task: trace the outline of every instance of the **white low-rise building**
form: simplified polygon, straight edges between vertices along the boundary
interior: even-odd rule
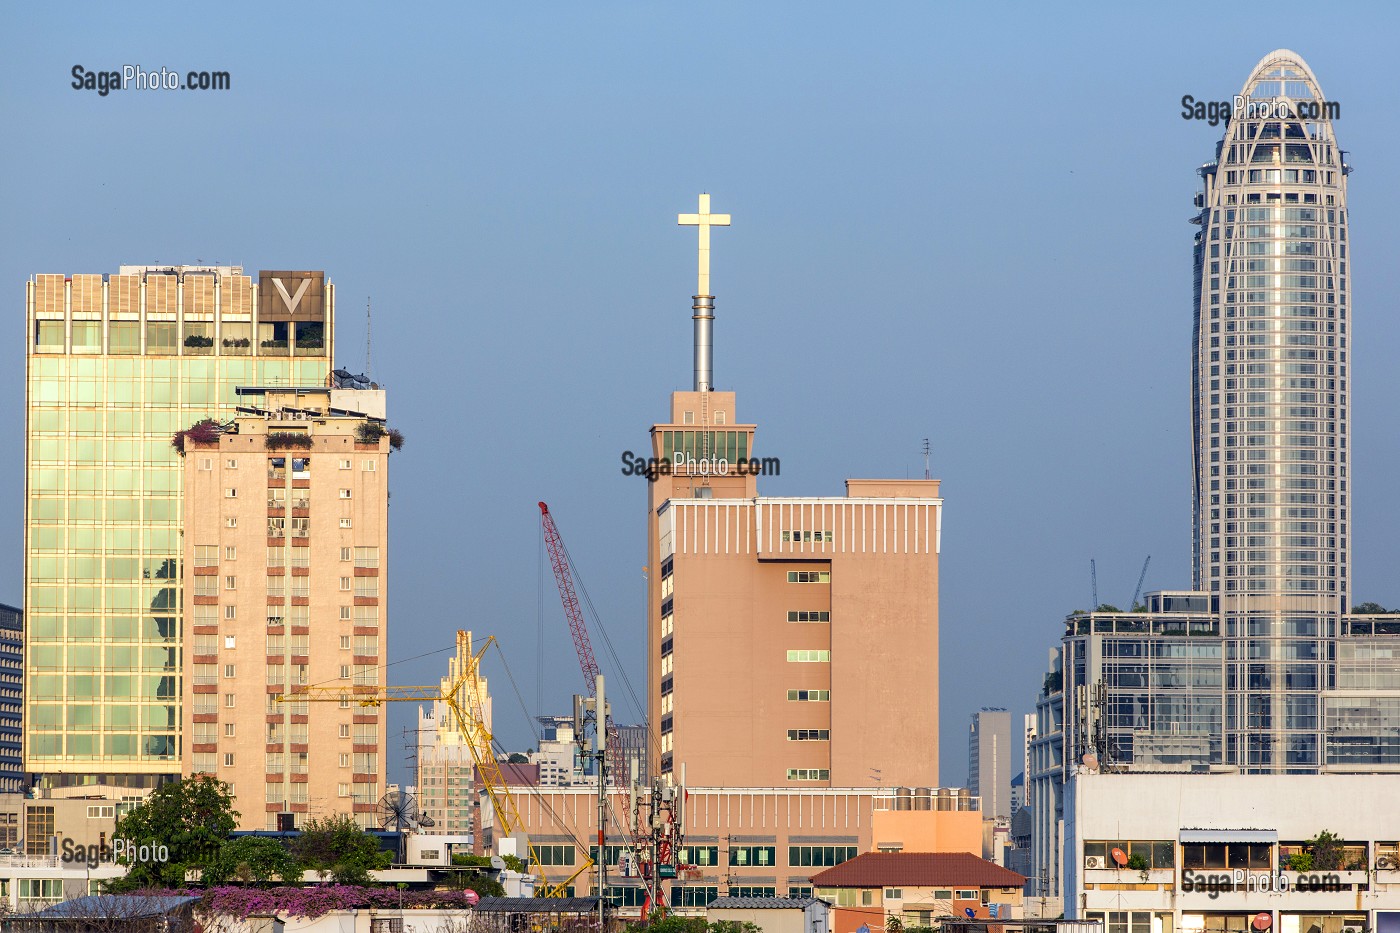
[[[1249,775],[1221,773],[1102,773],[1080,766],[1065,785],[1063,875],[1067,918],[1104,921],[1111,933],[1400,933],[1400,777],[1390,774]],[[1326,831],[1339,838],[1334,864],[1296,871],[1313,840]],[[1314,862],[1331,861],[1312,852]]]

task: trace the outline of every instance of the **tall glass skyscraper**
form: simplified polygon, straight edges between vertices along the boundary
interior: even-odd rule
[[[1238,97],[1214,159],[1199,170],[1204,189],[1196,197],[1193,392],[1194,486],[1194,587],[1217,600],[1225,643],[1225,759],[1249,771],[1314,770],[1320,763],[1319,691],[1326,688],[1327,650],[1349,605],[1349,437],[1347,166],[1335,139],[1332,118],[1338,114],[1299,55],[1278,49],[1255,66]]]
[[[36,275],[27,286],[25,608],[27,614],[24,767],[52,784],[107,783],[141,788],[180,771],[183,621],[181,585],[182,462],[172,445],[173,434],[204,418],[232,418],[239,386],[326,385],[333,337],[333,291],[320,272],[263,273],[259,285],[237,267],[137,267],[122,267],[119,275]]]

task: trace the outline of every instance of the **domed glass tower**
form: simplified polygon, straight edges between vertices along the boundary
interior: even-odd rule
[[[1297,53],[1279,49],[1260,60],[1237,98],[1214,160],[1198,170],[1204,186],[1196,198],[1194,269],[1195,328],[1193,342],[1194,584],[1217,599],[1226,643],[1224,759],[1248,772],[1306,772],[1319,767],[1319,691],[1326,688],[1328,648],[1347,609],[1349,574],[1349,268],[1346,199],[1347,164],[1333,133],[1339,105],[1326,99],[1312,71]]]

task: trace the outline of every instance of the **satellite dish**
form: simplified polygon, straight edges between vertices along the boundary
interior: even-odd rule
[[[1272,916],[1270,912],[1263,911],[1256,914],[1252,919],[1252,927],[1256,930],[1261,932],[1269,929],[1272,924]]]
[[[1081,760],[1085,767],[1091,770],[1097,770],[1099,767],[1099,762],[1097,757],[1094,753],[1090,752],[1084,755]]]
[[[492,855],[490,858],[490,867],[495,870],[502,871],[506,869],[506,865],[502,857],[498,855]]]
[[[1128,856],[1119,848],[1114,847],[1111,852],[1111,855],[1115,863],[1121,868],[1126,866],[1128,861]]]
[[[394,789],[379,800],[378,811],[380,828],[402,832],[405,828],[418,829],[422,824],[422,815],[418,808],[416,800],[411,794]]]
[[[976,913],[975,909],[971,908],[964,908],[964,912],[966,916],[970,919],[975,919]]]

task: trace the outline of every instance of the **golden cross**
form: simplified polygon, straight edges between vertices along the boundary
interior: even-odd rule
[[[710,226],[730,226],[731,218],[729,214],[710,214],[710,195],[706,193],[699,195],[698,213],[678,215],[678,225],[698,226],[698,274],[697,295],[706,296],[710,295]]]

